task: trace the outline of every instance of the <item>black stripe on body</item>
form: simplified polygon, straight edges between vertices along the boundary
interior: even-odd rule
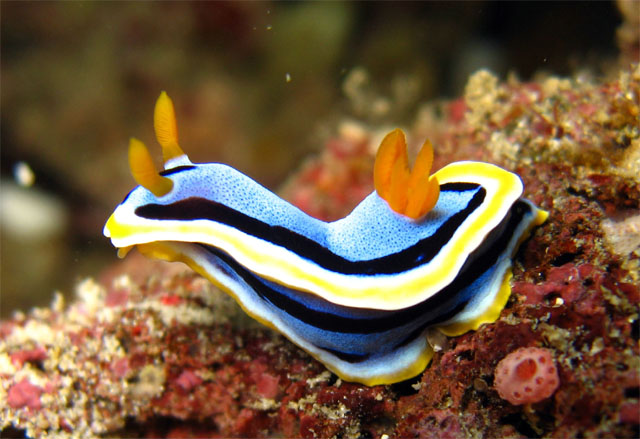
[[[321,346],[316,346],[328,352],[342,360],[346,362],[354,364],[359,363],[365,361],[371,357],[371,354],[359,354],[349,353]]]
[[[465,208],[448,218],[434,234],[399,252],[371,260],[351,261],[334,253],[324,246],[305,236],[281,226],[273,226],[222,204],[198,197],[191,197],[168,205],[154,204],[143,205],[135,209],[135,214],[143,218],[163,220],[183,220],[187,221],[205,219],[233,227],[245,233],[287,249],[304,258],[312,261],[321,267],[334,272],[345,274],[363,274],[367,275],[384,274],[391,274],[405,271],[427,263],[433,259],[444,245],[448,243],[455,232],[468,216],[482,204],[487,192],[481,186]],[[448,183],[441,186],[441,191],[463,191],[476,189],[480,185],[473,183]]]
[[[167,169],[160,172],[158,173],[162,176],[166,176],[176,174],[178,173],[196,168],[196,166],[194,165],[181,165],[183,166],[178,166],[173,168]]]
[[[310,325],[327,331],[347,333],[371,333],[384,332],[397,327],[439,308],[451,309],[458,306],[457,293],[470,285],[479,277],[494,265],[510,241],[515,231],[525,215],[530,211],[530,206],[525,202],[517,201],[501,224],[490,233],[481,246],[469,255],[458,275],[450,284],[428,299],[411,307],[390,311],[371,309],[362,309],[362,318],[345,317],[337,314],[310,309],[304,302],[311,300],[324,301],[324,299],[306,292],[296,291],[300,299],[294,300],[266,285],[259,276],[245,268],[227,254],[216,248],[201,244],[199,245],[228,264],[239,276],[263,298],[279,308],[285,310],[289,315]],[[426,321],[424,325],[432,325],[447,320],[451,315],[442,316],[438,313],[440,317]],[[346,309],[345,315],[351,312],[353,308],[332,304],[332,306]]]
[[[309,297],[318,302],[325,299],[299,291],[294,292],[299,299],[295,300],[268,286],[260,277],[246,269],[225,253],[215,248],[200,244],[205,249],[224,262],[233,270],[264,300],[296,319],[325,331],[340,333],[363,334],[381,333],[395,329],[412,321],[423,319],[414,330],[396,344],[392,349],[397,349],[409,343],[421,335],[425,328],[445,321],[453,317],[465,307],[469,299],[459,297],[461,293],[495,264],[511,240],[523,218],[531,212],[531,207],[523,201],[516,201],[502,223],[491,232],[481,246],[468,257],[459,274],[453,282],[435,295],[421,303],[404,309],[389,311],[368,309],[360,310],[333,304],[332,306],[361,315],[355,318],[317,310],[308,306]],[[355,363],[367,360],[371,354],[356,354],[317,346],[345,361]],[[425,316],[437,314],[437,317],[425,318]]]

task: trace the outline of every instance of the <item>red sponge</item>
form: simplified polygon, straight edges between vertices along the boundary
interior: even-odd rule
[[[534,403],[549,397],[554,393],[559,384],[559,378],[550,349],[528,347],[517,349],[509,354],[499,362],[495,370],[495,376],[494,385],[500,397],[515,405]]]

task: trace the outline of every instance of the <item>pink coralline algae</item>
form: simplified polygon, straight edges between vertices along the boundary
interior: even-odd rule
[[[547,398],[553,394],[559,385],[559,377],[550,350],[542,348],[530,347],[518,349],[508,355],[498,363],[495,373],[495,387],[501,397],[515,405],[535,403]]]
[[[194,388],[202,384],[203,380],[191,371],[189,370],[184,370],[179,376],[176,380],[176,384],[184,390],[184,391],[189,392]]]
[[[10,356],[12,364],[18,367],[22,367],[23,363],[32,362],[36,363],[45,360],[47,356],[45,349],[41,347],[37,347],[32,349],[21,350],[15,353]]]
[[[40,409],[42,405],[41,404],[40,397],[43,392],[41,388],[33,384],[28,379],[24,379],[11,386],[8,392],[7,401],[8,405],[13,408],[21,408],[26,407],[32,409]]]

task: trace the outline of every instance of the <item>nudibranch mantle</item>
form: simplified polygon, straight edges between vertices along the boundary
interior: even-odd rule
[[[134,176],[141,185],[133,189],[105,224],[104,233],[123,254],[134,246],[149,256],[184,262],[233,296],[248,314],[285,335],[344,379],[370,385],[396,382],[416,375],[424,369],[433,355],[423,332],[433,325],[448,335],[458,335],[496,320],[510,295],[511,258],[533,227],[543,223],[548,214],[521,197],[524,186],[518,176],[493,165],[479,162],[455,162],[420,180],[439,187],[434,199],[423,202],[409,191],[409,203],[396,197],[407,197],[395,186],[384,199],[375,190],[345,218],[329,223],[311,217],[243,174],[225,164],[192,164],[178,146],[172,102],[163,92],[156,106],[156,133],[165,153],[165,170],[158,175],[149,171],[150,159],[140,157],[145,153],[133,151],[141,145],[132,140],[130,162]],[[406,164],[396,167],[392,159],[386,179],[409,181],[412,175]],[[392,131],[401,150],[405,138]],[[401,210],[412,203],[427,208]]]

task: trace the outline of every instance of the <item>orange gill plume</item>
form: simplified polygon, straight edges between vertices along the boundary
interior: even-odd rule
[[[423,145],[411,170],[409,166],[406,141],[404,133],[399,129],[395,129],[386,135],[382,141],[376,156],[374,168],[374,184],[378,195],[386,201],[392,210],[413,219],[418,220],[428,213],[435,205],[438,199],[440,190],[437,178],[430,174],[433,161],[433,148],[428,139]]]

